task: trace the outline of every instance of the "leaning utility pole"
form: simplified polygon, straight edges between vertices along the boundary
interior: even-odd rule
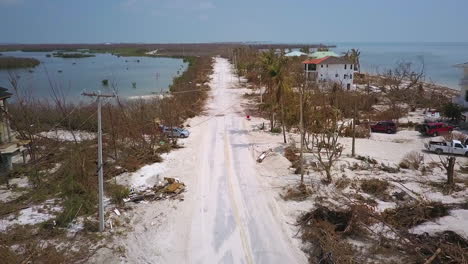
[[[99,232],[104,232],[104,217],[103,194],[104,190],[103,186],[104,182],[103,177],[103,169],[102,146],[102,136],[101,113],[101,98],[115,97],[115,95],[105,95],[98,91],[99,92],[87,93],[83,92],[82,95],[84,96],[95,97],[97,98],[98,108],[97,115],[98,113],[98,178],[99,212]]]

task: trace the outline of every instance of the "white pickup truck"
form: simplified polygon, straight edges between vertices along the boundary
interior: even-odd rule
[[[429,151],[434,152],[440,155],[441,154],[443,153],[461,155],[468,156],[468,147],[464,145],[461,141],[455,140],[453,140],[449,142],[441,141],[430,141],[429,143],[425,143],[425,148]]]

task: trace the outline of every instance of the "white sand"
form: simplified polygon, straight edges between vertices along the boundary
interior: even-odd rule
[[[126,251],[122,262],[131,263],[308,263],[299,247],[300,243],[293,236],[282,207],[278,202],[277,189],[271,187],[266,177],[261,176],[263,168],[255,164],[256,154],[249,135],[250,124],[245,118],[241,102],[245,89],[235,89],[238,79],[232,74],[232,67],[226,59],[216,58],[211,84],[210,99],[207,106],[207,116],[197,117],[189,121],[191,136],[183,141],[185,147],[171,153],[164,161],[164,171],[157,169],[161,177],[177,177],[186,184],[188,189],[183,202],[166,200],[136,206],[131,224],[135,229],[122,239],[118,239],[113,247],[123,246]],[[118,262],[118,256],[109,256],[109,251],[103,249],[90,262]],[[148,178],[144,176],[146,183],[156,182],[157,177],[152,169],[142,175],[153,175]]]

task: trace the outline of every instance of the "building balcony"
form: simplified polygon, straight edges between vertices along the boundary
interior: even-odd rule
[[[307,78],[310,81],[316,81],[318,77],[318,73],[315,71],[308,71],[306,72]]]

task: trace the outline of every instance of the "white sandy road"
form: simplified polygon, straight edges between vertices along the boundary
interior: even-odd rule
[[[130,263],[307,263],[306,258],[291,237],[290,228],[286,222],[286,217],[279,208],[270,186],[261,180],[255,160],[256,156],[249,140],[248,124],[244,116],[241,104],[242,89],[234,89],[238,80],[233,76],[231,64],[223,58],[215,58],[207,116],[191,119],[191,136],[183,141],[186,147],[177,151],[166,161],[168,168],[161,176],[180,178],[188,187],[184,201],[165,201],[139,205],[133,212],[135,216],[131,223],[135,228],[124,239],[116,242],[117,246],[125,246],[125,255],[119,260]],[[101,251],[92,262],[111,262],[115,261],[110,252]]]

